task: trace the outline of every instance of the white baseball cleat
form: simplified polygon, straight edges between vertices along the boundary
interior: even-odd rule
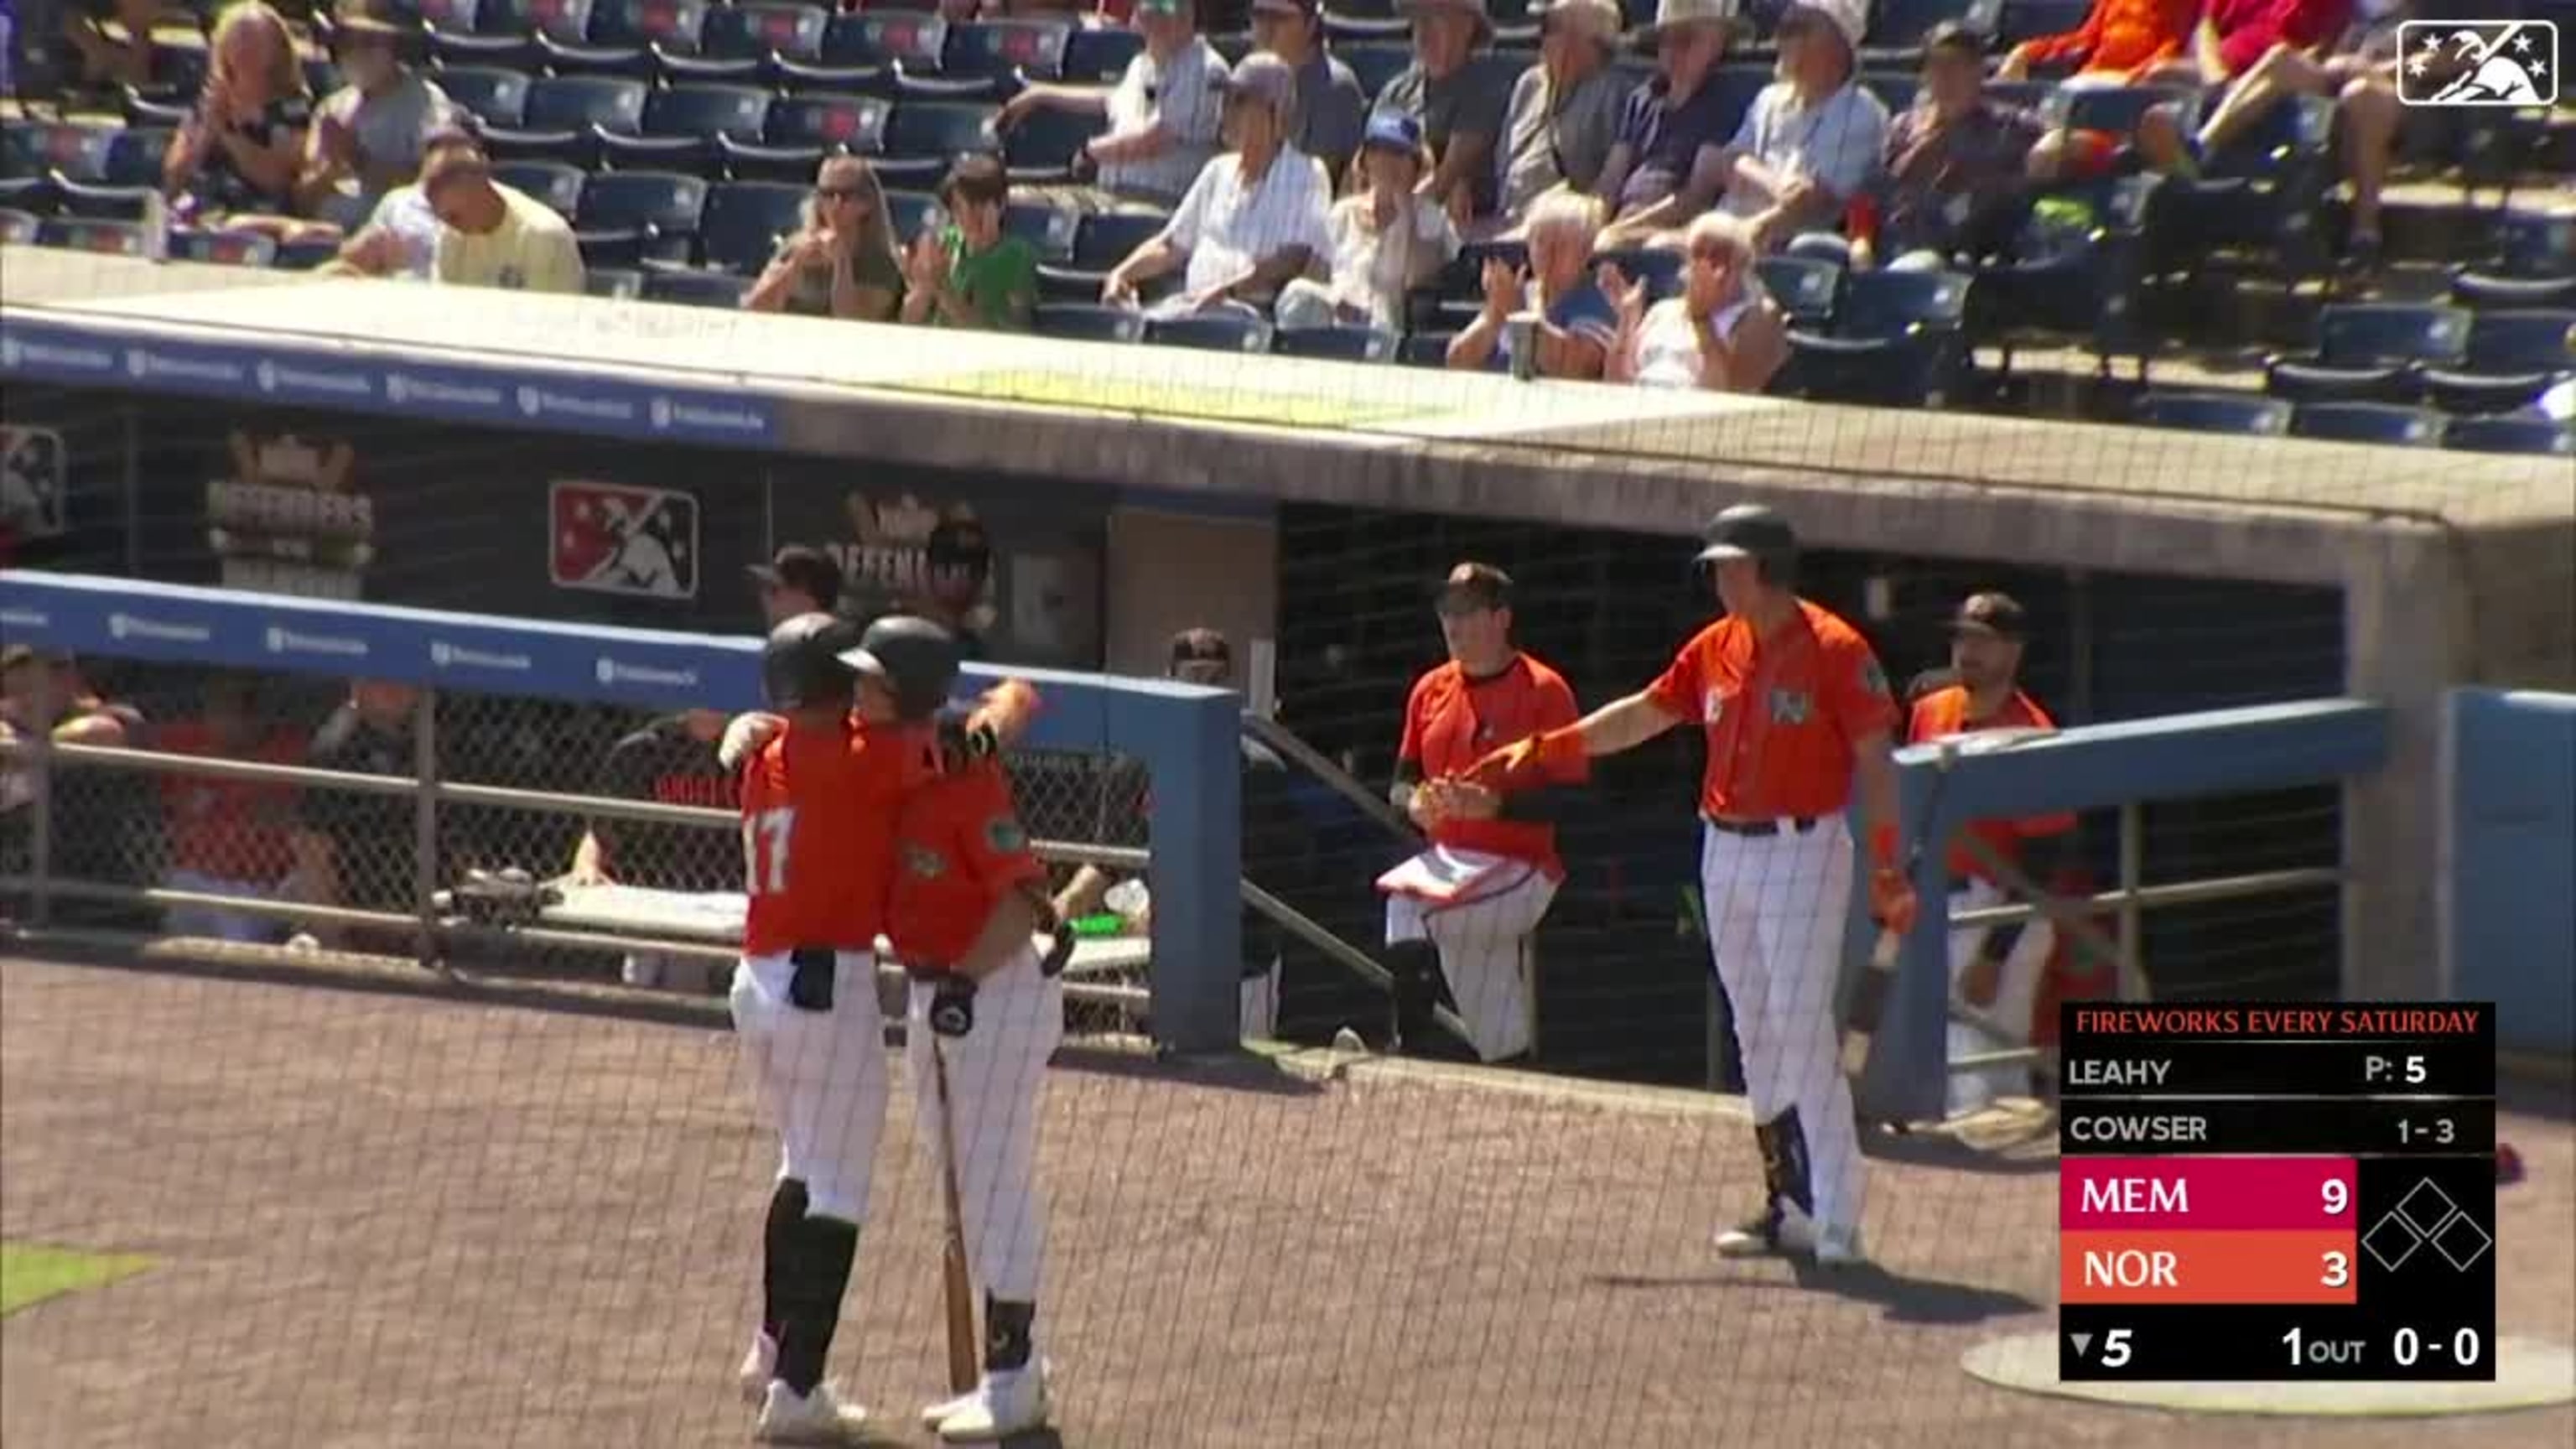
[[[975,1391],[958,1410],[937,1424],[937,1431],[943,1443],[991,1443],[1045,1426],[1048,1412],[1044,1373],[1034,1365],[1015,1371],[987,1372]]]
[[[979,1380],[978,1388],[923,1407],[920,1417],[924,1429],[936,1431],[945,1421],[978,1402],[982,1384]],[[1041,1360],[1040,1375],[1051,1379],[1051,1364]],[[1041,1383],[1041,1395],[1045,1391]]]
[[[842,1402],[831,1384],[818,1384],[810,1395],[799,1395],[783,1381],[772,1381],[767,1387],[753,1438],[759,1443],[791,1445],[854,1445],[860,1443],[868,1415],[862,1406]]]
[[[1821,1267],[1838,1268],[1865,1266],[1868,1260],[1857,1225],[1827,1225],[1817,1228],[1813,1250],[1816,1263]]]
[[[1802,1254],[1814,1250],[1817,1229],[1807,1215],[1792,1206],[1774,1204],[1738,1224],[1717,1233],[1713,1244],[1722,1257],[1747,1258]]]
[[[775,1374],[777,1343],[765,1330],[755,1330],[754,1337],[738,1369],[741,1388],[746,1401],[756,1405],[762,1401]]]

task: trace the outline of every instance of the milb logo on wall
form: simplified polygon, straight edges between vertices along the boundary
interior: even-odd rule
[[[68,480],[67,451],[60,433],[52,429],[0,424],[0,540],[21,541],[57,537],[66,530],[65,501]]]
[[[556,587],[672,601],[696,598],[699,579],[699,514],[695,496],[684,491],[562,479],[550,485],[551,578]]]

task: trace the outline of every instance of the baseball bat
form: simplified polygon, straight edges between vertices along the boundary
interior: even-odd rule
[[[1840,1042],[1840,1064],[1847,1078],[1857,1082],[1866,1072],[1888,1000],[1892,994],[1904,939],[1896,930],[1880,929],[1866,967],[1856,983]],[[1934,786],[1926,807],[1924,827],[1910,844],[1903,866],[1908,881],[1913,880],[1927,845],[1930,822],[1935,815],[1957,751],[1955,744],[1945,742],[1940,746]]]
[[[980,1375],[976,1314],[961,1213],[955,1133],[944,1053],[935,1038],[931,1044],[940,1125],[944,1235],[942,1263],[948,1376],[951,1392],[961,1394],[974,1390]]]

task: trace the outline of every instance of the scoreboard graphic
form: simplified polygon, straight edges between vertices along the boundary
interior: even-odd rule
[[[2491,1003],[2316,1005],[2251,1004],[2174,1007],[2073,1002],[2062,1007],[2059,1366],[2063,1381],[2495,1380],[2495,1014]]]

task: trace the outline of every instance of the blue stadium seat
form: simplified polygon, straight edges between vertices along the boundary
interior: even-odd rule
[[[2471,314],[2462,309],[2433,304],[2371,303],[2328,306],[2319,317],[2317,352],[2306,358],[2275,357],[2267,367],[2266,392],[2295,402],[2346,401],[2411,402],[2421,395],[2423,367],[2456,365],[2465,359]]]
[[[525,128],[488,128],[485,135],[486,150],[497,160],[532,159],[588,164],[597,156],[601,134],[635,135],[640,132],[648,90],[644,82],[630,78],[597,76],[544,77],[532,83],[526,103]]]
[[[2091,0],[2004,0],[1996,35],[1999,45],[2006,48],[2026,40],[2075,30],[2081,26],[2091,7]]]
[[[2123,355],[2138,357],[2142,374],[2153,345],[2142,303],[2149,221],[2164,178],[2145,172],[2031,194],[2023,207],[1999,212],[1995,221],[2004,238],[1970,238],[1971,270],[1976,279],[1969,321],[1971,343],[2001,348],[2003,370],[2010,371],[2013,351],[2021,345],[2083,345],[2104,361]],[[2035,211],[2043,201],[2069,202],[2086,221],[2079,236],[2052,215]]]
[[[775,99],[770,103],[763,132],[756,142],[721,135],[716,139],[730,177],[739,180],[811,181],[826,154],[872,155],[881,150],[890,103],[874,97],[815,93]]]
[[[1955,391],[1967,367],[1964,318],[1972,287],[1970,277],[1952,272],[1867,271],[1847,275],[1832,324],[1825,330],[1790,328],[1791,358],[1771,390],[1783,395],[1894,406],[1941,406]]]
[[[2497,255],[2492,262],[2465,269],[2452,280],[2453,299],[2477,307],[2535,308],[2576,306],[2576,216],[2528,211],[2507,211],[2496,221]]]
[[[1398,348],[1397,361],[1403,366],[1439,369],[1446,367],[1447,349],[1455,337],[1455,333],[1415,331],[1407,334]]]
[[[949,23],[936,15],[874,9],[837,16],[828,27],[820,59],[823,64],[839,66],[892,66],[899,62],[916,75],[935,73],[943,61]]]
[[[574,218],[587,258],[595,251],[603,257],[626,256],[628,263],[655,262],[680,265],[689,262],[706,207],[709,185],[703,178],[675,172],[625,171],[594,175],[584,189]]]
[[[1766,290],[1787,315],[1792,325],[1819,330],[1829,325],[1845,269],[1829,261],[1803,257],[1775,256],[1760,258],[1755,267]]]
[[[738,310],[750,284],[745,277],[726,273],[682,268],[654,268],[643,272],[642,295],[644,300],[687,306]]]
[[[1337,4],[1324,6],[1321,14],[1328,41],[1336,54],[1362,44],[1400,45],[1408,43],[1410,24],[1409,18],[1391,13],[1386,6],[1366,7],[1349,0]]]
[[[1154,212],[1114,212],[1085,215],[1077,224],[1070,263],[1063,265],[1042,264],[1039,269],[1041,299],[1074,302],[1096,302],[1108,272],[1147,240],[1159,234],[1170,218]]]
[[[497,67],[456,65],[440,68],[432,78],[450,98],[473,114],[488,127],[517,128],[525,125],[527,104],[532,78],[524,72]]]
[[[1769,64],[1726,64],[1719,68],[1712,82],[1721,97],[1715,111],[1724,119],[1723,132],[1730,137],[1734,135],[1755,98],[1776,78]]]
[[[1122,77],[1127,67],[1144,46],[1141,34],[1129,29],[1079,29],[1068,36],[1061,61],[1062,77],[1068,84],[1112,85]]]
[[[49,216],[41,221],[36,239],[39,246],[135,257],[143,255],[143,236],[139,223]]]
[[[1335,45],[1332,52],[1353,71],[1362,92],[1373,103],[1389,82],[1412,63],[1410,44],[1399,41]]]
[[[121,110],[128,127],[156,127],[174,130],[187,122],[196,107],[192,98],[168,97],[151,94],[128,85],[121,91]]]
[[[2135,406],[2134,421],[2152,427],[2214,434],[2275,437],[2287,435],[2295,409],[2283,400],[2246,393],[2156,391],[2142,396]]]
[[[1394,334],[1365,327],[1333,326],[1335,327],[1280,329],[1273,331],[1270,350],[1279,355],[1367,363],[1392,362],[1399,342]]]
[[[1919,77],[1909,72],[1872,70],[1863,73],[1859,78],[1861,85],[1877,96],[1892,116],[1900,115],[1910,108],[1920,85]]]
[[[2323,97],[2301,96],[2274,106],[2224,149],[2202,158],[2198,177],[2170,179],[2159,191],[2153,232],[2159,254],[2154,264],[2160,272],[2200,272],[2213,251],[2236,249],[2269,257],[2282,275],[2309,276],[2325,270],[2330,259],[2321,219],[2324,196],[2335,179],[2330,144],[2334,105]]]
[[[968,103],[905,100],[895,106],[886,124],[884,156],[876,166],[887,185],[925,189],[936,185],[955,158],[969,153],[1000,151],[1000,140],[995,124],[997,107]]]
[[[764,136],[772,97],[768,90],[748,85],[688,83],[653,91],[646,101],[641,135],[625,136],[603,131],[599,138],[602,162],[619,169],[710,172],[718,159],[718,136],[756,143]]]
[[[1595,253],[1590,262],[1591,267],[1616,266],[1630,281],[1645,281],[1651,297],[1660,300],[1676,294],[1687,259],[1681,251],[1670,249],[1626,248]]]
[[[1035,310],[1035,329],[1040,335],[1064,340],[1125,343],[1141,342],[1144,332],[1144,322],[1140,314],[1130,309],[1104,306],[1097,303],[1044,303]]]
[[[2001,26],[2003,6],[2000,0],[1876,0],[1862,47],[1863,60],[1870,65],[1910,65],[1920,60],[1923,36],[1935,25],[1945,21],[1958,21],[1971,30],[1991,37]]]
[[[953,25],[948,32],[942,53],[942,72],[962,78],[985,77],[1014,89],[1023,82],[1053,82],[1061,79],[1071,27],[1061,22],[1046,20],[996,20]]]
[[[1023,238],[1034,248],[1041,263],[1069,263],[1072,258],[1080,219],[1077,213],[1044,201],[1013,201],[1006,205],[1004,227],[1006,233]]]
[[[2504,413],[2532,405],[2546,389],[2576,376],[2576,310],[2542,309],[2477,311],[2471,322],[2464,365],[2459,368],[2427,367],[2422,375],[2426,391],[2442,409],[2456,413]]]
[[[212,264],[266,267],[274,264],[278,250],[276,241],[268,236],[252,232],[192,230],[173,230],[170,237],[169,248],[172,259]]]
[[[514,161],[494,163],[495,179],[537,200],[568,219],[577,215],[589,174],[578,168],[561,162]]]
[[[799,229],[810,187],[780,183],[728,181],[710,189],[701,220],[702,254],[707,268],[754,274],[771,260],[781,240]]]
[[[0,244],[19,245],[35,245],[41,226],[41,218],[34,213],[13,209],[0,209]]]
[[[434,33],[471,35],[477,32],[477,17],[481,7],[478,0],[418,0],[413,9],[425,27]]]
[[[555,74],[606,74],[648,77],[656,72],[664,55],[694,56],[710,5],[705,0],[595,0],[586,36],[577,42],[541,35],[538,43],[548,68]]]
[[[827,62],[805,63],[781,60],[776,67],[778,83],[793,96],[830,95],[894,99],[897,93],[895,72],[891,65],[877,64],[840,65]]]
[[[1189,349],[1253,354],[1269,352],[1273,330],[1269,322],[1229,313],[1210,313],[1147,321],[1143,340],[1148,344]]]
[[[590,22],[591,0],[482,0],[473,7],[470,31],[439,27],[430,36],[431,55],[446,63],[497,66],[534,71],[544,60],[537,38],[541,35],[559,43],[578,45],[585,40]]]
[[[2198,121],[2198,99],[2195,92],[2177,87],[2124,85],[2053,89],[2041,106],[2043,116],[2052,127],[2101,131],[2124,137],[2135,130],[2147,111],[2158,104],[2173,103],[2182,111],[2182,124],[2187,133]]]
[[[72,216],[131,221],[140,218],[147,198],[159,190],[163,159],[174,133],[166,129],[128,128],[110,132],[103,146],[82,145],[69,164],[56,166],[52,179],[57,209]]]
[[[2292,422],[2292,435],[2308,439],[2414,447],[2436,447],[2442,443],[2444,418],[2430,409],[2379,403],[2313,403],[2297,407]]]
[[[2459,451],[2576,457],[2576,427],[2534,411],[2514,414],[2453,418],[2445,433],[2444,447]]]
[[[1105,116],[1042,108],[1025,115],[1003,138],[1003,152],[1010,179],[1015,184],[1054,184],[1071,180],[1073,163],[1087,141],[1105,132],[1107,124]]]
[[[822,6],[763,0],[712,9],[703,25],[697,50],[689,55],[666,49],[658,53],[664,74],[672,81],[746,82],[775,79],[781,61],[812,62],[821,58],[830,15]]]

